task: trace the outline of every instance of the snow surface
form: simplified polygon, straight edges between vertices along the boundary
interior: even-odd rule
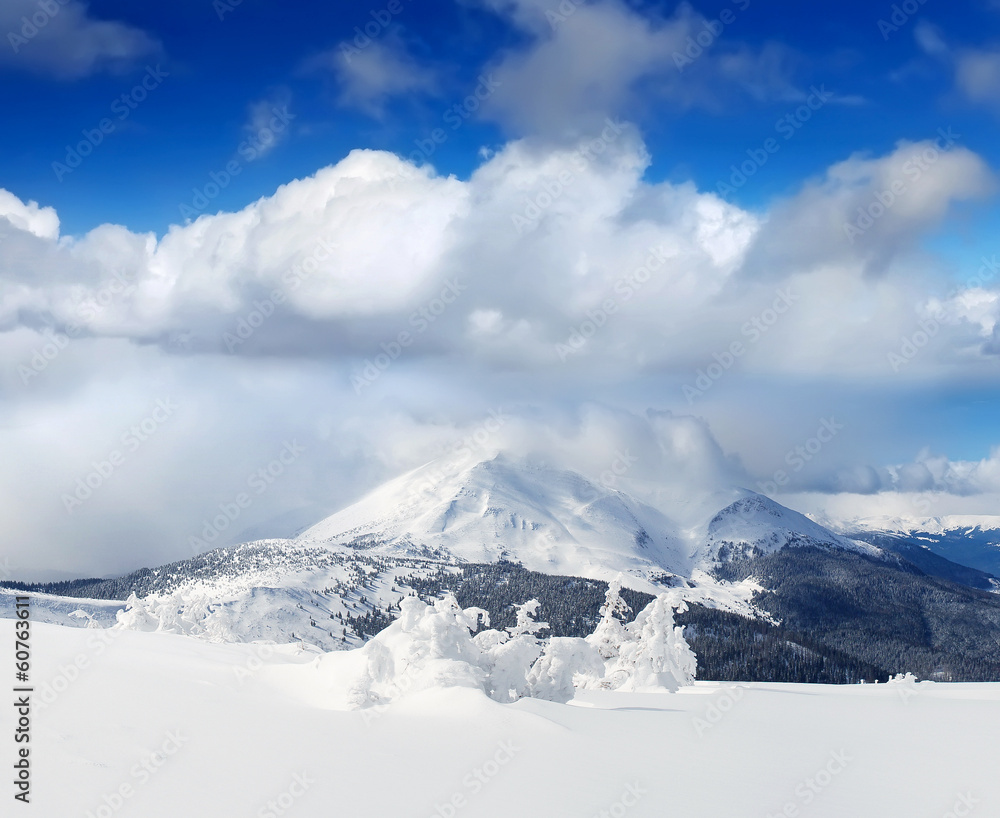
[[[32,601],[34,621],[76,627],[87,627],[93,622],[103,627],[109,627],[115,624],[117,612],[123,608],[123,602],[107,600],[74,598],[32,592],[30,596]],[[15,619],[15,598],[24,593],[0,588],[0,619]]]
[[[568,705],[533,699],[503,705],[469,689],[433,689],[409,695],[381,710],[345,711],[326,698],[316,653],[290,646],[222,645],[171,634],[117,631],[109,642],[95,640],[95,631],[40,624],[34,628],[36,703],[32,741],[34,779],[30,814],[50,818],[93,814],[126,783],[131,793],[112,814],[162,818],[234,818],[238,816],[467,818],[633,816],[637,818],[767,818],[790,806],[809,818],[880,818],[907,815],[943,818],[963,798],[973,801],[972,816],[1000,815],[1000,791],[995,744],[1000,727],[1000,685],[919,683],[849,686],[697,683],[671,695],[584,691]],[[142,765],[159,748],[163,764],[146,773]],[[82,657],[88,664],[70,682],[65,671]]]

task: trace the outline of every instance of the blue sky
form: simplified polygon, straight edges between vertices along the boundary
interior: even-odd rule
[[[9,0],[0,11],[0,102],[9,115],[0,135],[0,355],[4,362],[0,433],[35,473],[0,472],[0,486],[18,500],[13,533],[48,560],[47,543],[79,540],[95,572],[175,557],[200,519],[232,493],[255,462],[293,433],[310,441],[307,467],[275,485],[248,514],[247,527],[298,509],[338,507],[381,480],[427,461],[500,405],[562,442],[592,432],[595,451],[654,435],[682,470],[751,486],[769,478],[824,417],[843,418],[845,429],[778,497],[803,510],[843,515],[906,513],[925,494],[936,512],[988,512],[1000,496],[1000,438],[995,429],[1000,353],[1000,202],[1000,4],[994,1],[813,5],[743,0],[679,5],[611,0],[395,0],[370,4],[184,0],[171,4]],[[66,511],[66,494],[165,390],[181,397],[179,418],[129,460],[132,477],[109,483],[80,510]],[[497,438],[495,446],[545,447],[520,427]],[[141,543],[140,553],[123,554],[120,542]]]
[[[181,218],[177,207],[226,163],[246,136],[249,107],[286,92],[295,127],[279,149],[253,166],[214,201],[222,209],[237,209],[290,179],[308,175],[360,146],[409,154],[503,48],[517,48],[527,38],[484,4],[406,0],[383,28],[372,15],[386,12],[386,4],[309,3],[293,14],[281,3],[247,0],[229,10],[198,0],[188,0],[165,7],[106,2],[89,3],[91,18],[121,21],[149,33],[162,46],[132,60],[133,65],[61,79],[6,58],[0,100],[17,124],[0,135],[6,189],[57,208],[66,232],[80,233],[106,220],[160,233]],[[953,47],[989,46],[998,31],[997,9],[986,2],[924,4],[895,31],[879,31],[879,20],[892,21],[892,6],[848,1],[822,20],[808,4],[750,2],[742,12],[739,4],[699,4],[694,8],[710,21],[728,8],[736,17],[708,47],[709,55],[770,46],[781,52],[775,70],[791,90],[823,85],[839,98],[816,114],[733,199],[756,208],[856,151],[887,152],[899,139],[926,139],[943,126],[953,126],[966,145],[995,164],[1000,152],[995,136],[996,112],[957,99],[947,67],[919,47],[915,33],[920,25],[935,26]],[[731,176],[730,166],[775,133],[775,123],[799,107],[775,89],[761,89],[757,95],[728,88],[706,105],[683,105],[657,96],[655,78],[639,104],[626,111],[642,128],[652,158],[651,178],[694,181],[704,190]],[[336,79],[306,67],[310,58],[355,39],[354,29],[367,24],[377,29],[376,42],[398,37],[421,63],[434,66],[439,78],[427,92],[389,99],[378,118],[339,103]],[[146,65],[160,65],[169,75],[80,169],[58,181],[51,166],[108,112],[111,103],[144,76]],[[429,158],[440,172],[466,177],[478,163],[478,148],[500,144],[519,129],[474,119]],[[671,16],[674,4],[633,3],[629,6],[652,19]],[[22,55],[42,45],[37,39],[21,45]]]

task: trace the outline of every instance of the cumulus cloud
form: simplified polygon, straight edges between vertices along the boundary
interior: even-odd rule
[[[37,202],[31,201],[24,203],[10,192],[0,189],[0,219],[4,219],[8,224],[4,234],[11,233],[15,229],[40,238],[52,240],[57,239],[59,232],[59,219],[54,209],[50,207],[40,207]]]
[[[47,5],[31,0],[5,0],[0,6],[0,31],[6,32],[7,45],[0,50],[0,66],[19,68],[68,80],[81,78],[103,71],[116,73],[131,67],[136,61],[156,55],[162,51],[160,43],[147,32],[123,22],[93,18],[86,3],[76,0],[60,0]]]
[[[437,355],[499,369],[589,371],[692,373],[718,352],[769,333],[746,363],[761,372],[886,370],[886,354],[930,313],[926,283],[917,272],[919,238],[946,216],[951,203],[987,193],[993,181],[981,158],[961,147],[942,150],[932,142],[902,143],[887,157],[851,157],[766,214],[752,214],[687,184],[649,183],[642,178],[649,159],[634,129],[611,121],[593,138],[557,150],[526,139],[509,144],[482,164],[467,181],[443,177],[384,152],[356,151],[338,163],[233,213],[205,215],[158,238],[106,224],[79,238],[58,237],[54,212],[5,196],[7,246],[21,251],[6,260],[10,284],[0,295],[0,325],[76,327],[83,336],[124,338],[173,350],[182,336],[184,352],[339,358],[370,382],[375,357],[402,354],[410,362]],[[971,331],[981,346],[994,327],[994,284],[986,284],[974,309],[952,310],[939,337],[943,358],[923,355],[908,368],[916,371],[968,346]],[[896,198],[870,223],[857,221],[859,212],[871,214],[885,191]],[[791,307],[776,324],[767,315],[778,301]]]

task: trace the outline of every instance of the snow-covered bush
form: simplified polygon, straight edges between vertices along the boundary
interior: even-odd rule
[[[888,679],[886,683],[889,684],[894,684],[901,685],[899,684],[911,685],[916,684],[918,681],[917,677],[911,672],[898,673]]]
[[[341,683],[347,682],[347,703],[355,708],[383,704],[409,692],[440,687],[467,687],[482,690],[498,702],[509,702],[525,696],[565,702],[580,688],[600,688],[631,691],[660,690],[674,691],[694,681],[696,659],[683,637],[683,628],[674,625],[673,611],[686,609],[683,602],[665,593],[655,599],[626,627],[618,617],[629,610],[620,597],[621,582],[612,583],[595,633],[585,639],[561,637],[542,640],[537,632],[549,626],[534,619],[540,604],[534,599],[518,608],[516,625],[506,630],[478,630],[489,623],[487,612],[478,608],[462,609],[450,592],[429,606],[412,596],[402,600],[400,617],[358,650],[328,657]]]
[[[232,641],[232,634],[213,605],[212,599],[204,594],[187,595],[180,590],[168,595],[152,595],[141,599],[133,592],[126,601],[125,608],[117,612],[115,628],[142,631],[155,631],[199,636],[214,641]]]
[[[604,663],[598,651],[585,638],[567,637],[553,637],[548,642],[542,655],[530,668],[527,675],[528,696],[560,702],[569,701],[575,693],[576,688],[597,686],[604,675]]]
[[[469,687],[484,689],[489,674],[483,667],[483,651],[471,636],[481,622],[488,624],[488,612],[478,608],[461,609],[452,594],[447,594],[429,607],[415,597],[407,597],[400,602],[400,617],[359,649],[363,660],[360,673],[350,686],[349,701],[355,707],[384,703],[407,692],[436,687]]]
[[[517,619],[514,626],[506,630],[484,630],[473,639],[482,652],[481,665],[487,674],[486,691],[496,701],[509,702],[530,694],[527,672],[543,652],[543,642],[537,635],[539,631],[548,628],[548,624],[534,619],[540,604],[537,600],[530,600],[517,608]]]

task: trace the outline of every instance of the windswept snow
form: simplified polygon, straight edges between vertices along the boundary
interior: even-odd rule
[[[603,814],[645,818],[764,818],[783,814],[825,818],[880,818],[909,815],[943,818],[958,805],[964,814],[995,816],[1000,796],[993,745],[1000,730],[1000,685],[912,683],[856,686],[697,683],[672,694],[581,691],[568,705],[531,698],[504,705],[473,689],[430,688],[375,710],[346,710],[325,698],[314,654],[291,646],[213,644],[178,635],[121,631],[98,653],[88,631],[40,624],[34,629],[36,706],[32,744],[35,760],[31,814],[47,818],[104,814],[117,796],[119,807],[108,814],[171,818],[181,815],[325,818],[332,814],[371,818],[499,818],[512,815],[587,818]],[[88,664],[68,682],[66,670],[82,655]]]

